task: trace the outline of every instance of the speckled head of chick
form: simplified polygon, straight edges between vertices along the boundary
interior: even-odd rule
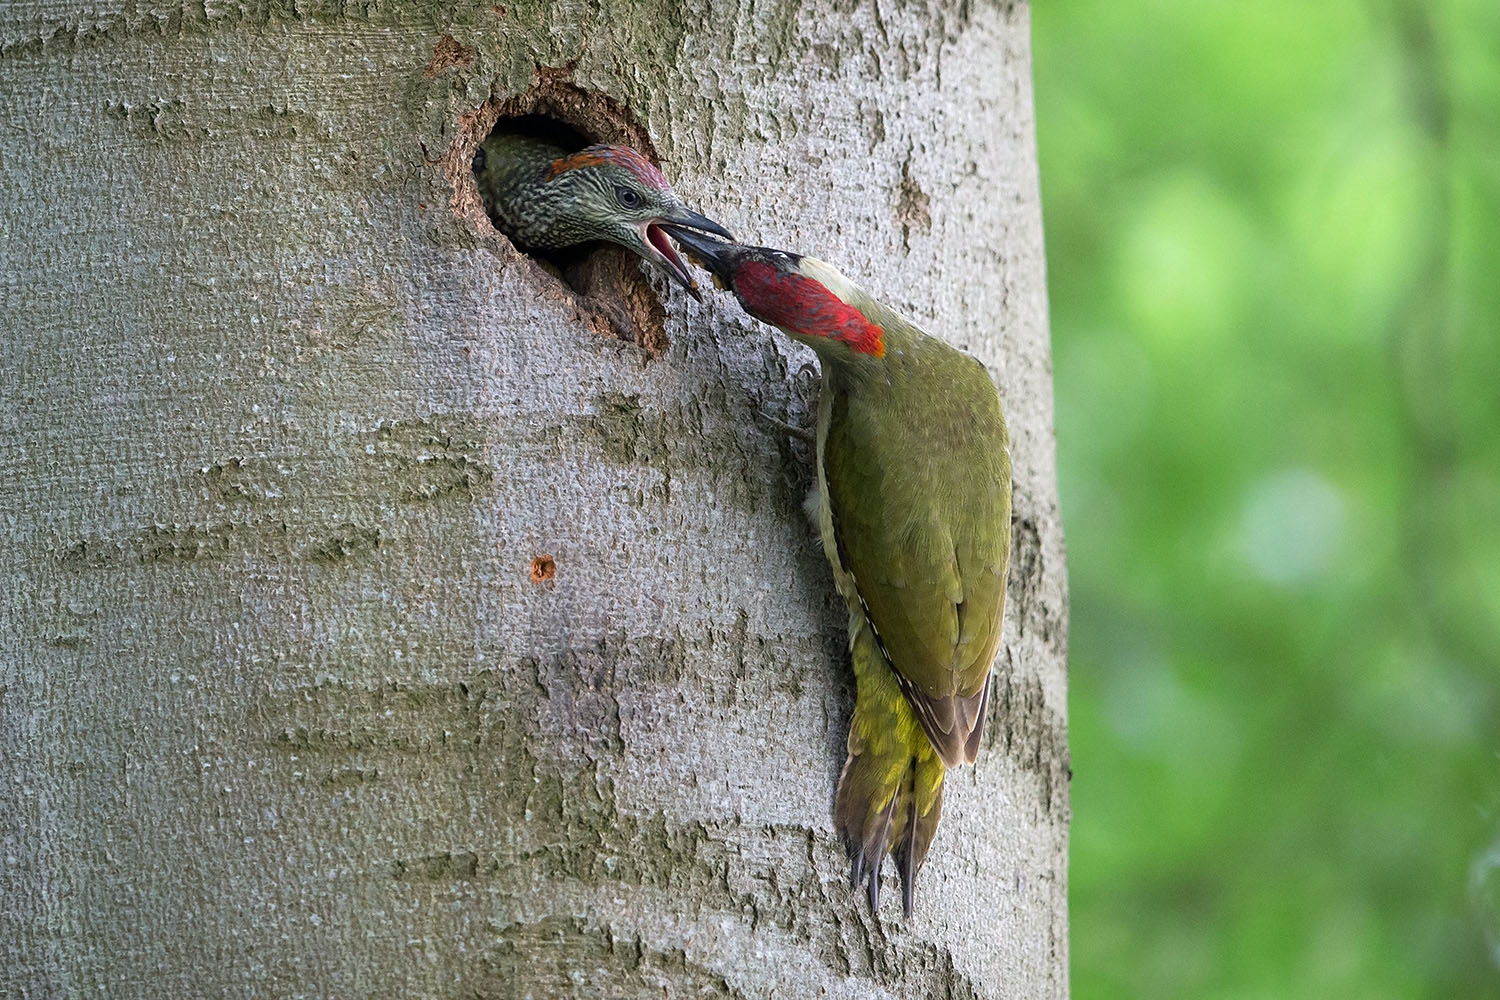
[[[531,249],[555,249],[595,240],[618,243],[664,271],[696,297],[700,295],[691,275],[662,227],[669,224],[733,239],[723,226],[683,205],[660,170],[637,150],[617,145],[594,145],[573,153],[538,138],[497,132],[484,141],[472,162],[481,195],[494,225],[519,245]]]

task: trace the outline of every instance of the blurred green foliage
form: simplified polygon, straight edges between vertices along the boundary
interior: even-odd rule
[[[1060,470],[1072,589],[1070,724],[1075,775],[1071,913],[1073,994],[1079,998],[1456,998],[1500,996],[1500,324],[1500,1],[1042,2],[1032,8],[1039,142],[1055,352]]]

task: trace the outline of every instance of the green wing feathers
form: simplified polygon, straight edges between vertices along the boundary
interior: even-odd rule
[[[865,390],[856,400],[842,393],[831,404],[823,457],[827,496],[844,572],[852,578],[865,614],[925,732],[948,767],[974,760],[983,724],[989,670],[999,644],[1010,536],[1009,458],[998,396],[982,365],[934,341],[948,356],[945,370],[963,383],[942,393],[905,394],[898,379],[886,395]],[[910,409],[898,419],[876,409]]]
[[[826,369],[819,424],[820,525],[826,553],[850,612],[851,654],[857,681],[856,703],[835,803],[835,825],[851,857],[855,884],[865,882],[872,908],[878,906],[879,872],[885,854],[893,853],[903,884],[903,910],[911,914],[914,882],[937,830],[946,768],[976,759],[987,705],[989,671],[999,643],[1010,537],[1010,475],[1008,445],[998,395],[983,365],[920,333],[902,351],[887,354],[888,368],[853,391],[839,372]]]

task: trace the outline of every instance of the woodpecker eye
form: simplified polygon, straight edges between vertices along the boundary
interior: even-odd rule
[[[620,205],[627,209],[635,209],[640,207],[642,203],[641,195],[634,189],[624,186],[616,186],[615,191],[616,197]]]

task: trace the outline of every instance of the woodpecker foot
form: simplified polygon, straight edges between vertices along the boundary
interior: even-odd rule
[[[761,421],[768,424],[792,437],[796,438],[809,445],[816,445],[816,433],[813,429],[795,426],[782,421],[763,411],[759,411],[758,416]]]

